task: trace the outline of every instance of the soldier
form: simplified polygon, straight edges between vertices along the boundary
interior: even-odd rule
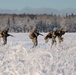
[[[57,36],[60,44],[63,40],[62,34],[63,36],[65,34],[65,30],[64,32],[62,28],[59,29],[59,30],[56,28],[54,28],[53,31],[49,32],[44,39],[47,41],[48,38],[52,39],[52,46],[55,42],[56,45],[56,38]]]
[[[0,38],[3,38],[3,42],[4,40],[3,45],[7,44],[7,38],[8,36],[12,36],[13,38],[13,35],[8,34],[9,28],[5,28],[1,33],[0,31]]]
[[[59,32],[58,37],[59,42],[60,44],[63,40],[62,34],[63,36],[65,34],[65,31],[62,30],[64,29],[60,28],[58,34]]]
[[[43,35],[39,33],[40,32],[35,29],[34,31],[29,34],[29,38],[33,40],[32,41],[34,45],[33,47],[36,47],[38,44],[37,37],[40,35],[44,36]]]
[[[52,46],[55,42],[56,45],[56,38],[55,40],[56,36],[52,30],[51,32],[50,32],[46,35],[44,39],[45,39],[46,43],[47,43],[49,39],[52,39]]]

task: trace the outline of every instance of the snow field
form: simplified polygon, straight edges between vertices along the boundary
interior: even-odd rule
[[[64,41],[60,44],[59,45],[58,41],[57,39],[57,43],[56,47],[54,44],[51,48],[51,40],[46,44],[44,40],[44,38],[43,36],[39,36],[38,39],[38,46],[36,48],[32,48],[33,44],[31,40],[30,38],[29,40],[28,33],[13,33],[11,34],[15,36],[13,37],[8,37],[8,41],[7,45],[4,46],[0,44],[0,75],[76,75],[76,50],[75,52],[76,48],[76,33],[67,33],[62,37],[64,37]],[[43,33],[44,36],[48,33]],[[2,41],[1,42],[2,44]]]

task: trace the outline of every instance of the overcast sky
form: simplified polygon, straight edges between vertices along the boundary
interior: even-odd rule
[[[42,7],[48,8],[61,9],[70,8],[74,8],[75,10],[76,6],[76,0],[0,0],[0,9],[12,9],[10,10],[14,9],[18,9],[18,10],[22,9],[26,7],[37,8],[44,8]]]

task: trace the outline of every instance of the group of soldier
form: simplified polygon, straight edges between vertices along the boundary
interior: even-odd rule
[[[56,38],[57,36],[60,44],[63,40],[62,34],[63,36],[65,34],[65,30],[64,32],[62,28],[59,29],[55,28],[47,34],[44,39],[46,42],[47,43],[49,39],[52,39],[52,46],[55,42],[56,45],[57,41],[56,43]],[[29,38],[33,40],[32,41],[34,45],[33,47],[35,47],[39,44],[38,43],[37,39],[39,35],[40,35],[44,36],[38,32],[40,31],[35,30],[29,34]]]
[[[62,28],[59,29],[55,28],[47,34],[44,38],[44,39],[46,42],[47,43],[49,38],[50,39],[52,40],[52,46],[55,42],[56,45],[56,36],[58,39],[60,44],[63,40],[62,34],[63,36],[65,34],[65,30],[64,32]],[[38,30],[34,29],[30,34],[29,32],[29,37],[32,41],[34,45],[33,47],[36,47],[38,44],[38,39],[37,39],[39,35],[43,36],[43,34],[41,34]],[[5,28],[1,33],[0,31],[0,38],[3,38],[3,45],[7,44],[7,38],[8,36],[12,36],[13,38],[13,35],[8,34],[9,28]]]

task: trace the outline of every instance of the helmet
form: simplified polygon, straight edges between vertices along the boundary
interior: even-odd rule
[[[56,30],[57,32],[57,28],[53,28],[54,33]]]

